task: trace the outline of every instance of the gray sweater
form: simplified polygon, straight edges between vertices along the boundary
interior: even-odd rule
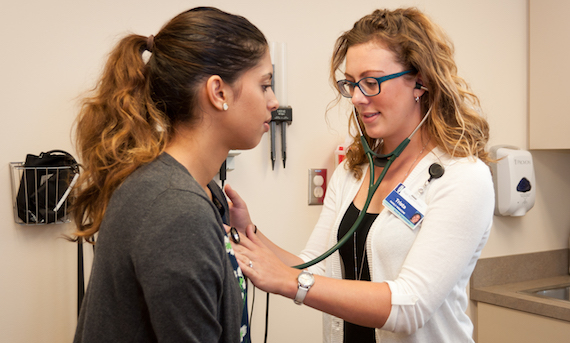
[[[99,232],[92,271],[80,315],[74,342],[239,342],[239,336],[242,305],[240,290],[224,245],[224,232],[220,214],[204,191],[183,166],[166,153],[156,160],[133,173],[113,194]]]

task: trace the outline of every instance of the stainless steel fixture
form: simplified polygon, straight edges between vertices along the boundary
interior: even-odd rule
[[[562,285],[558,285],[546,287],[532,289],[521,291],[520,293],[533,295],[535,296],[552,299],[560,300],[570,302],[570,284],[564,284]]]

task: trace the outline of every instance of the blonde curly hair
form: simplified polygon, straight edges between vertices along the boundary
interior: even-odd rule
[[[478,98],[470,89],[465,80],[457,75],[457,67],[453,58],[454,50],[453,44],[441,28],[435,24],[424,14],[416,8],[405,8],[393,10],[377,10],[356,22],[351,30],[347,31],[337,39],[332,57],[331,70],[331,79],[336,89],[337,73],[345,60],[349,47],[372,41],[376,41],[394,53],[397,61],[407,70],[413,70],[412,75],[420,73],[424,84],[429,90],[421,99],[421,106],[424,116],[431,107],[431,112],[423,126],[432,140],[451,156],[479,158],[487,164],[491,161],[485,148],[489,137],[489,127],[486,119],[481,116],[480,103]],[[362,165],[367,162],[359,136],[355,136],[347,152],[348,167],[358,179],[362,177]],[[366,140],[372,149],[379,147],[379,141],[371,138],[364,133]],[[349,125],[356,125],[355,119],[351,115]],[[341,99],[339,93],[337,100]]]

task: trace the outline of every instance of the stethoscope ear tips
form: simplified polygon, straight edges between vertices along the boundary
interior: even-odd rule
[[[415,89],[421,89],[427,91],[428,91],[428,88],[417,82],[416,81]]]

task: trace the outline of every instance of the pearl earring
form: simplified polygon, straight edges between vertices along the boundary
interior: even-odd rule
[[[229,108],[227,103],[224,103],[222,107],[224,111],[227,111],[228,109]]]

